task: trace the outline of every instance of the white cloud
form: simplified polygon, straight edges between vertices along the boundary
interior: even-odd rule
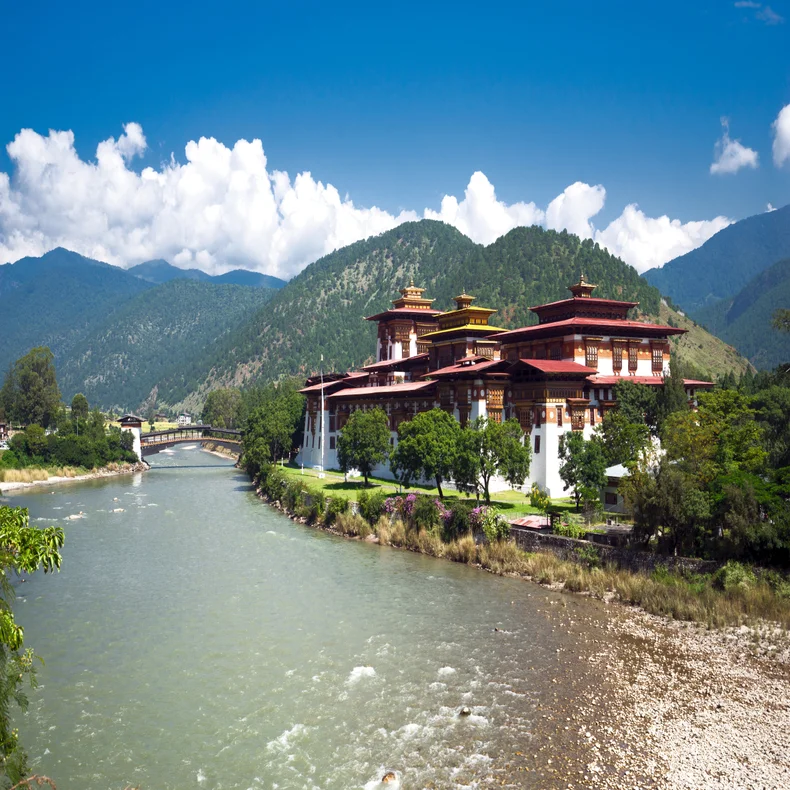
[[[481,171],[473,173],[461,199],[446,194],[438,210],[404,211],[395,215],[376,207],[360,207],[305,171],[291,178],[287,173],[269,169],[261,141],[238,140],[231,149],[213,139],[201,138],[186,145],[183,165],[172,158],[157,169],[148,166],[137,174],[130,162],[147,149],[141,125],[129,123],[120,137],[99,143],[94,161],[81,160],[75,149],[73,132],[50,131],[46,137],[26,128],[6,147],[13,164],[13,177],[0,171],[0,262],[43,253],[59,245],[93,258],[124,266],[159,257],[183,267],[195,266],[213,273],[241,267],[289,278],[319,257],[338,248],[422,216],[445,221],[479,243],[488,244],[515,227],[539,224],[595,239],[642,272],[698,246],[730,221],[723,217],[685,224],[667,217],[649,218],[633,205],[601,231],[591,221],[603,208],[607,192],[602,185],[571,184],[544,209],[531,202],[507,203],[498,199],[493,185]]]
[[[785,162],[790,161],[790,103],[782,108],[772,126],[774,135],[773,146],[773,159],[776,166],[781,167]]]
[[[546,212],[546,224],[548,228],[556,230],[565,229],[583,238],[588,238],[592,237],[594,230],[590,219],[600,212],[604,206],[606,191],[602,185],[593,186],[580,182],[576,182],[564,190],[560,195],[550,202]]]
[[[710,174],[733,174],[745,167],[757,168],[759,159],[757,151],[742,145],[739,140],[732,140],[729,136],[729,124],[726,118],[721,119],[723,130],[721,139],[716,142],[714,162],[710,166]]]
[[[479,243],[488,244],[518,226],[529,226],[542,223],[546,214],[533,203],[520,202],[509,205],[497,200],[494,187],[482,172],[478,171],[473,174],[465,191],[463,200],[459,202],[456,197],[447,195],[442,199],[440,212],[425,208],[423,216],[428,219],[440,220],[454,226],[463,233]]]
[[[670,260],[700,246],[716,233],[732,223],[727,217],[719,216],[712,220],[683,223],[665,216],[655,218],[647,217],[634,203],[627,206],[621,215],[601,231],[596,231],[594,238],[597,242],[634,267],[641,273],[651,268],[658,267]]]

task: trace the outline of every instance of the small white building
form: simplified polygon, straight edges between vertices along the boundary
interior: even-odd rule
[[[190,414],[186,413],[183,413],[178,415],[177,419],[177,423],[179,427],[187,426],[192,424],[192,419]]]

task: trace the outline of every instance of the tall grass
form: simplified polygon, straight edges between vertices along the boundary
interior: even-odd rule
[[[27,483],[47,480],[49,476],[45,469],[12,469],[0,470],[0,482],[17,483]]]

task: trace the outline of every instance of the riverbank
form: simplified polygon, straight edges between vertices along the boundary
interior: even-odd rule
[[[629,787],[695,790],[738,787],[781,788],[790,786],[790,733],[785,726],[790,712],[790,620],[777,613],[784,626],[752,617],[736,595],[717,594],[713,599],[642,574],[579,566],[546,554],[527,554],[511,544],[490,547],[476,544],[470,536],[447,545],[427,533],[408,533],[401,524],[365,526],[360,518],[342,514],[332,527],[316,522],[309,525],[345,537],[402,548],[471,565],[499,575],[517,576],[557,591],[581,594],[595,599],[610,612],[605,627],[610,637],[583,641],[592,650],[588,660],[607,691],[584,689],[562,717],[556,710],[543,716],[528,745],[518,745],[500,782],[503,786],[520,787],[520,777],[528,776],[530,787],[615,788]],[[581,625],[571,598],[560,602],[563,628],[571,635]],[[577,655],[558,653],[557,683],[579,671]],[[269,502],[260,490],[259,497],[294,520],[308,525],[307,518],[288,511],[280,502]],[[584,761],[568,755],[577,753],[580,741],[586,745]]]
[[[54,485],[59,485],[65,483],[78,482],[130,474],[146,471],[150,467],[144,462],[139,462],[135,464],[126,463],[114,464],[82,474],[70,476],[58,475],[49,476],[45,479],[21,482],[0,482],[0,495],[23,491],[35,487]]]

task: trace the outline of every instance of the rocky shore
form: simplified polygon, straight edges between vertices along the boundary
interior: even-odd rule
[[[135,464],[120,464],[112,468],[101,468],[85,474],[71,477],[63,476],[52,476],[44,480],[39,480],[28,482],[0,482],[0,495],[17,492],[35,487],[54,485],[98,479],[147,471],[150,465],[142,461]]]

